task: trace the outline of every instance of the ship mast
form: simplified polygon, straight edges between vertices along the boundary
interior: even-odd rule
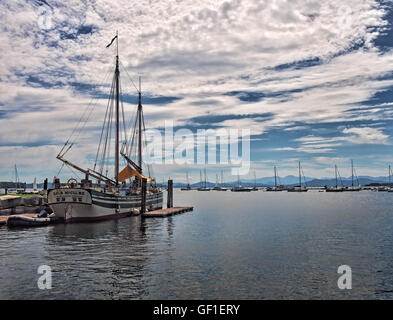
[[[254,169],[254,187],[256,190],[256,172]]]
[[[115,156],[115,178],[116,186],[118,186],[119,182],[118,178],[119,172],[119,99],[120,101],[119,93],[120,89],[119,88],[119,80],[120,74],[119,65],[118,44],[118,32],[116,32],[117,53],[116,58],[116,67],[115,71],[116,83],[116,111],[115,109],[116,117],[116,125]]]
[[[351,173],[352,171],[351,176],[351,185],[353,189],[354,186],[354,170],[353,165],[353,161],[351,158]]]
[[[138,165],[140,169],[140,173],[142,174],[142,112],[141,93],[141,77],[139,77],[139,83],[138,102],[138,148]],[[140,178],[139,181],[140,182],[141,182]]]
[[[274,168],[274,173],[275,185],[275,189],[277,189],[277,170],[275,165]]]

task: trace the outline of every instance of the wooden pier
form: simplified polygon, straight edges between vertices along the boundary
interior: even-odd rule
[[[11,216],[7,215],[5,216],[0,216],[0,225],[6,225],[7,223],[8,218]],[[37,217],[37,213],[26,213],[24,214],[18,214],[18,216],[22,216],[34,218]]]
[[[192,211],[193,209],[193,207],[173,207],[171,208],[167,208],[158,210],[148,211],[142,214],[142,217],[149,218],[162,217],[166,217],[175,215],[180,214],[186,212]]]

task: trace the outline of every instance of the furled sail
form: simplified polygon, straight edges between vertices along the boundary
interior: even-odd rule
[[[150,183],[152,182],[152,178],[144,176],[136,170],[130,167],[131,166],[127,166],[119,173],[118,177],[118,181],[123,182],[128,179],[136,176],[140,178],[141,179],[146,179],[148,183]]]

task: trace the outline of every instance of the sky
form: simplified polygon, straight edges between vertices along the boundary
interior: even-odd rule
[[[310,0],[203,0],[77,1],[1,0],[0,9],[0,181],[12,180],[16,163],[21,181],[43,180],[57,175],[64,179],[74,176],[74,172],[62,167],[56,156],[92,100],[97,102],[91,122],[86,128],[87,132],[73,149],[72,161],[84,167],[90,167],[99,137],[98,123],[103,119],[109,87],[103,85],[113,67],[116,46],[105,48],[118,30],[124,102],[126,117],[131,118],[136,109],[136,91],[130,79],[136,82],[141,75],[146,128],[162,128],[164,120],[172,120],[176,128],[187,128],[194,132],[201,128],[247,128],[251,130],[251,169],[249,177],[272,176],[275,164],[281,176],[297,174],[297,161],[301,161],[305,175],[309,177],[334,177],[334,164],[338,165],[342,176],[350,176],[350,158],[354,161],[358,175],[386,176],[388,164],[392,164],[393,122],[393,2],[369,0],[328,1]],[[229,165],[156,165],[153,172],[158,181],[171,177],[178,181],[185,180],[185,170],[189,171],[193,182],[199,181],[199,170],[206,167],[210,180],[215,180],[215,173],[224,170],[229,175]]]

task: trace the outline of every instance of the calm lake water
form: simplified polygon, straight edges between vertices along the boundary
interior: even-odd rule
[[[61,225],[17,230],[0,227],[0,299],[359,299],[393,299],[393,193],[374,192],[322,193],[318,192],[298,193],[254,192],[250,193],[175,191],[175,205],[195,205],[193,212],[162,219],[143,219],[136,217],[98,223]],[[38,290],[38,265],[49,265],[52,269],[52,290]],[[337,286],[339,265],[349,265],[352,269],[352,290],[339,290]]]

